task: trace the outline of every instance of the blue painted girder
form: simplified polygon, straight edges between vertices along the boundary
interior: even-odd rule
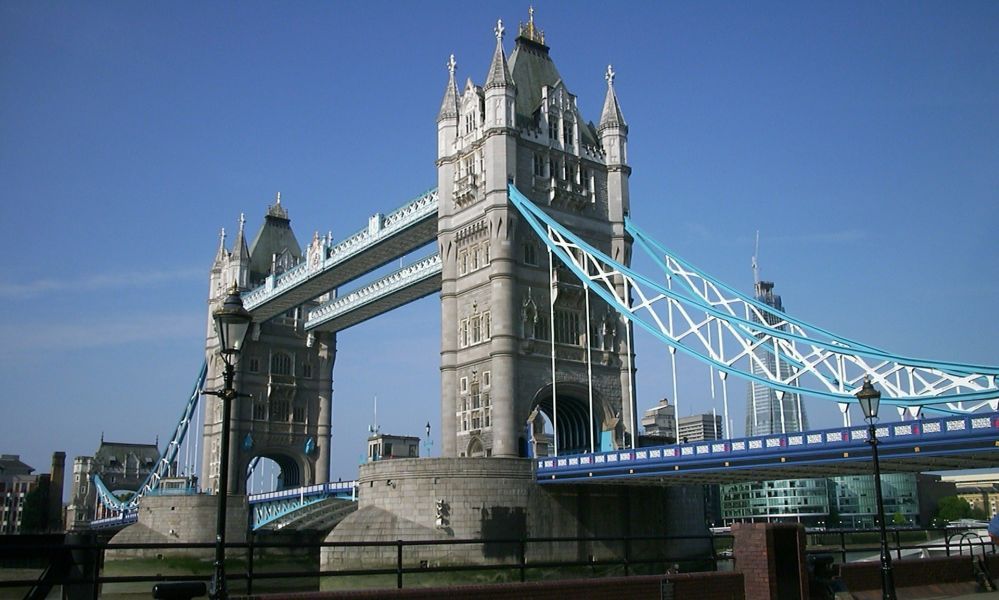
[[[547,484],[591,482],[616,483],[722,483],[871,473],[871,453],[867,425],[852,427],[655,447],[621,450],[610,452],[543,458],[536,461],[537,482]],[[948,470],[999,466],[999,413],[877,424],[879,455],[884,472]]]

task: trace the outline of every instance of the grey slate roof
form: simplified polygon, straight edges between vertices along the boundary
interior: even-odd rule
[[[27,475],[34,471],[34,468],[22,462],[19,455],[4,454],[0,456],[0,474],[7,476],[18,475]]]
[[[566,87],[549,53],[549,47],[522,36],[517,36],[515,47],[509,62],[511,74],[517,90],[515,107],[519,122],[537,123],[537,117],[542,101],[542,88],[546,85],[553,88],[559,84]],[[582,118],[577,109],[575,117],[578,124],[583,142],[590,145],[597,145],[597,137],[592,125]]]
[[[250,280],[255,283],[265,278],[270,272],[272,264],[272,256],[288,253],[297,261],[302,258],[302,250],[290,226],[290,222],[287,211],[278,203],[269,207],[264,221],[249,248],[250,258]]]
[[[514,81],[509,72],[507,62],[500,37],[498,37],[496,46],[484,87],[487,89],[492,87],[513,85]]]
[[[603,129],[609,127],[614,127],[627,128],[627,126],[620,108],[613,85],[609,83],[599,125],[599,129]]]

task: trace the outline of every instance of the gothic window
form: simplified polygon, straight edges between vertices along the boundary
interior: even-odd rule
[[[304,423],[306,419],[306,409],[304,405],[295,405],[293,411],[293,421],[297,423]]]
[[[484,427],[488,427],[487,428],[491,426],[491,411],[487,408],[484,412]]]
[[[468,379],[467,377],[464,377],[460,378],[460,391],[462,394],[467,393],[468,389]]]
[[[459,327],[459,341],[460,347],[465,347],[469,345],[469,324],[468,319],[465,319],[460,322]]]
[[[574,140],[573,121],[569,119],[565,119],[563,122],[563,141],[565,146],[571,146],[574,144]]]
[[[465,275],[468,271],[468,255],[467,251],[460,251],[458,258],[458,265],[459,275]]]
[[[484,312],[481,317],[482,325],[483,340],[489,340],[491,337],[491,317],[489,312]]]
[[[273,400],[271,403],[271,421],[288,421],[289,405],[287,400]]]
[[[249,368],[248,366],[250,372],[255,373],[259,372],[259,361],[258,357],[254,356],[249,358]]]
[[[489,265],[490,259],[490,244],[488,241],[483,244],[484,258],[484,262],[483,266]]]
[[[476,270],[480,267],[481,249],[477,246],[470,251],[471,257],[471,270]]]
[[[475,344],[481,341],[481,318],[477,315],[470,318],[471,324],[471,343]]]
[[[580,327],[580,313],[574,311],[562,309],[555,310],[555,342],[563,344],[579,345]]]
[[[491,384],[491,371],[484,371],[482,378],[482,385],[484,389],[490,388]]]
[[[253,420],[267,420],[266,409],[266,404],[262,402],[256,402],[253,406]]]
[[[481,429],[481,419],[478,413],[474,413],[472,417],[472,428],[475,429]]]
[[[544,156],[538,153],[535,153],[533,159],[533,165],[534,175],[540,177],[545,177],[545,165],[547,161],[545,160]]]
[[[279,352],[273,355],[271,359],[271,373],[277,375],[292,375],[292,359],[288,354]]]
[[[567,165],[567,180],[574,183],[578,183],[577,170],[577,165]]]
[[[536,253],[536,248],[533,242],[525,242],[523,245],[523,262],[528,265],[534,266],[538,265]]]
[[[551,114],[549,114],[548,135],[550,139],[554,140],[558,140],[558,118]]]
[[[303,366],[303,377],[306,378],[311,378],[312,376],[312,365],[309,363],[304,363]]]
[[[534,329],[533,338],[541,340],[549,340],[549,327],[546,316],[539,314],[534,322]]]

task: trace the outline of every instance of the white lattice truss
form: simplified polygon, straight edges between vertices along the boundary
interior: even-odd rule
[[[842,407],[856,402],[855,394],[867,376],[882,390],[882,402],[918,412],[923,406],[944,412],[969,413],[985,408],[999,410],[998,367],[994,367],[905,358],[836,335],[806,323],[736,291],[700,271],[647,236],[629,220],[626,228],[637,244],[665,272],[657,277],[665,283],[654,281],[617,262],[576,236],[510,185],[510,199],[547,246],[591,291],[597,294],[627,318],[666,344],[672,354],[679,351],[715,368],[723,381],[730,374],[766,385],[779,394],[803,394],[840,403]]]

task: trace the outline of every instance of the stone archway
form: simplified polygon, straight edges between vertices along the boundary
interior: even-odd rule
[[[597,391],[593,391],[593,415],[591,423],[589,405],[589,393],[586,386],[575,383],[564,383],[560,382],[556,384],[557,402],[553,399],[552,385],[548,384],[537,391],[532,402],[527,424],[529,437],[528,443],[532,448],[531,454],[536,454],[539,448],[545,448],[547,454],[553,454],[555,439],[557,438],[558,454],[570,454],[590,451],[592,438],[594,447],[599,451],[601,432],[611,415],[606,414],[605,402]],[[551,427],[551,432],[545,432],[546,427]],[[556,430],[558,435],[552,435]]]
[[[249,457],[243,471],[244,475],[243,484],[245,489],[247,479],[251,476],[251,467],[256,463],[255,459],[267,459],[273,462],[279,470],[275,490],[294,488],[306,485],[313,480],[310,462],[303,457],[296,457],[282,451],[273,449],[263,449]]]
[[[472,458],[481,458],[486,456],[485,450],[481,440],[477,437],[472,437],[468,444],[466,452],[466,456]]]

